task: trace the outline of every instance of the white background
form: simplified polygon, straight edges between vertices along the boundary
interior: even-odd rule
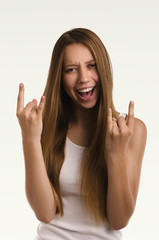
[[[7,240],[26,240],[33,239],[38,222],[28,204],[25,196],[24,181],[24,166],[20,130],[16,116],[16,105],[18,86],[21,81],[25,84],[25,99],[26,103],[34,98],[40,99],[45,85],[52,51],[55,42],[63,32],[75,27],[84,27],[89,28],[98,34],[104,43],[110,55],[112,61],[114,76],[114,99],[116,107],[118,111],[127,112],[128,104],[130,100],[135,100],[135,115],[144,121],[148,130],[148,134],[147,145],[144,158],[139,193],[135,212],[128,225],[123,231],[123,240],[142,240],[159,239],[158,219],[159,213],[159,158],[158,154],[159,144],[158,138],[159,130],[158,124],[159,86],[159,63],[159,4],[158,0],[135,0],[131,1],[127,0],[107,0],[103,1],[83,0],[77,1],[73,0],[59,1],[22,0],[6,1],[0,0],[0,111],[0,214],[0,239]]]

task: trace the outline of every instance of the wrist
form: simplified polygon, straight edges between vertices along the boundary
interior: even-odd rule
[[[22,139],[23,144],[32,144],[37,143],[35,144],[41,143],[41,138],[39,137],[33,137],[23,136]]]
[[[107,153],[107,162],[116,162],[114,163],[121,162],[119,163],[124,162],[125,162],[127,158],[126,156],[126,152],[121,152],[117,153]]]

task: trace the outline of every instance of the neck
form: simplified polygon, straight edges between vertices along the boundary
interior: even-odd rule
[[[73,106],[73,112],[71,121],[74,125],[75,124],[79,125],[83,127],[89,128],[93,125],[95,118],[96,114],[94,113],[96,112],[95,108],[90,109],[86,109],[78,106],[76,105],[77,106]]]

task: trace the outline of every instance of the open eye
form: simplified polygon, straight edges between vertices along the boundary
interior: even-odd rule
[[[64,71],[67,73],[68,73],[72,72],[76,70],[76,68],[68,68]]]
[[[87,66],[90,68],[96,68],[96,63],[92,63]]]

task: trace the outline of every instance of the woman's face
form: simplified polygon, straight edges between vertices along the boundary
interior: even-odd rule
[[[98,97],[99,89],[99,80],[96,68],[96,64],[94,59],[89,49],[85,46],[79,43],[75,44],[72,44],[67,46],[64,53],[63,75],[63,85],[65,90],[68,95],[72,100],[75,103],[79,106],[89,109],[94,107],[96,105]]]

